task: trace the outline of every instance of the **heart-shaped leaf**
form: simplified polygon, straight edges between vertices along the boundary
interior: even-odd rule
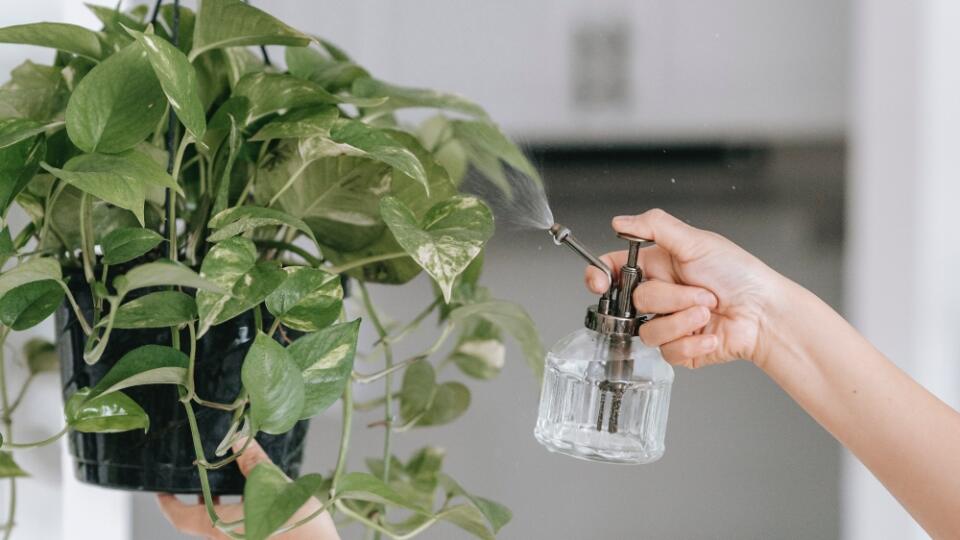
[[[255,206],[239,206],[222,211],[209,220],[209,227],[217,231],[208,237],[209,242],[218,242],[239,235],[247,231],[266,226],[275,226],[286,225],[304,233],[316,244],[316,238],[306,223],[280,210]]]
[[[298,108],[345,103],[361,106],[374,106],[384,102],[383,98],[356,98],[331,94],[318,84],[286,74],[263,72],[254,72],[246,75],[237,82],[233,95],[247,98],[251,105],[246,124],[269,114]]]
[[[136,150],[128,150],[118,154],[86,154],[74,157],[67,162],[61,170],[45,163],[41,165],[49,172],[58,178],[104,201],[129,210],[135,214],[142,226],[144,222],[144,205],[148,187],[153,186],[173,189],[182,194],[182,190],[162,166],[149,156]]]
[[[420,223],[409,208],[396,198],[386,197],[381,200],[381,215],[401,247],[425,270],[433,277],[442,291],[445,301],[449,302],[454,281],[480,252],[483,246],[493,233],[493,218],[489,208],[478,199],[466,196],[456,196],[432,207]]]
[[[125,354],[91,390],[87,398],[89,400],[127,388],[136,386],[158,384],[170,384],[185,385],[189,360],[184,353],[171,347],[156,345],[144,345]]]
[[[424,514],[431,514],[428,510],[412,502],[406,497],[379,479],[368,473],[353,472],[343,475],[338,483],[336,495],[344,499],[360,500],[396,506]]]
[[[146,34],[128,28],[129,32],[143,48],[158,80],[170,104],[176,112],[178,118],[197,141],[202,141],[206,127],[204,107],[200,100],[196,72],[185,55],[168,41],[155,34]]]
[[[194,298],[179,291],[158,291],[127,302],[121,305],[116,313],[113,326],[119,329],[154,328],[174,327],[195,320],[197,316],[197,310]],[[106,321],[102,321],[100,325],[104,325]]]
[[[230,294],[220,294],[203,291],[197,293],[197,304],[200,321],[198,335],[203,335],[212,325],[221,323],[234,317],[260,303],[286,279],[286,274],[275,261],[258,262],[257,249],[251,240],[240,237],[234,237],[223,241],[213,247],[205,257],[201,267],[200,276],[218,285]]]
[[[492,123],[482,121],[452,120],[449,124],[455,141],[463,148],[470,163],[508,194],[512,196],[512,190],[501,164],[501,160],[536,183],[542,183],[539,173],[519,148]]]
[[[460,417],[469,406],[471,399],[469,389],[464,385],[458,382],[446,382],[436,386],[433,398],[428,409],[422,415],[417,422],[417,426],[431,426],[447,424]]]
[[[11,79],[0,88],[0,102],[19,116],[45,123],[62,114],[70,96],[61,68],[36,64],[28,60],[21,64],[11,72]]]
[[[74,393],[65,405],[66,424],[73,430],[86,433],[114,433],[142,429],[146,432],[149,428],[149,417],[141,407],[133,400],[122,392],[117,391],[91,399],[89,397],[91,390],[87,388],[83,388]]]
[[[65,292],[58,280],[41,280],[22,285],[4,294],[0,300],[0,322],[14,330],[21,331],[32,327],[46,319],[53,314],[63,301]]]
[[[0,42],[7,43],[19,43],[52,48],[83,56],[96,61],[100,59],[101,55],[100,41],[96,33],[86,28],[72,24],[45,22],[19,25],[0,28]]]
[[[299,338],[289,346],[288,352],[300,370],[304,386],[305,396],[304,406],[300,414],[300,418],[310,418],[326,409],[339,399],[350,379],[355,355],[360,319],[351,322],[334,325],[314,333]]]
[[[330,132],[330,139],[337,144],[331,149],[320,150],[320,155],[329,155],[330,150],[335,150],[341,154],[367,158],[384,163],[421,184],[429,197],[430,186],[424,167],[415,154],[385,131],[370,126],[362,122],[351,120],[338,120],[333,123]]]
[[[0,478],[26,477],[30,475],[20,467],[14,460],[11,452],[4,451],[0,451]]]
[[[468,493],[454,480],[450,476],[441,473],[439,477],[441,483],[450,498],[457,497],[463,497],[467,499],[473,507],[477,509],[495,534],[512,519],[512,514],[508,508],[494,501]],[[456,524],[461,525],[455,520],[449,520]]]
[[[113,230],[101,239],[101,247],[103,251],[103,263],[113,265],[123,263],[134,259],[146,253],[158,245],[163,241],[163,237],[151,229],[121,227]]]
[[[312,332],[325,328],[339,316],[342,306],[343,291],[339,275],[330,273],[320,269],[308,267],[286,267],[287,279],[266,297],[265,304],[268,310],[286,326],[299,331]]]
[[[494,300],[465,305],[452,311],[450,317],[451,321],[460,322],[476,318],[486,319],[501,330],[513,336],[519,344],[527,362],[540,379],[542,378],[543,360],[546,354],[533,322],[527,313],[519,306],[510,302],[499,300]]]
[[[31,374],[36,374],[44,372],[51,372],[59,370],[59,357],[54,344],[41,338],[32,338],[24,344],[23,349],[24,356],[27,361],[27,365]]]
[[[480,379],[490,379],[496,376],[503,368],[505,361],[505,347],[500,338],[500,330],[486,319],[477,319],[469,322],[463,330],[456,346],[449,357],[465,374]]]
[[[131,43],[96,66],[80,81],[70,98],[66,112],[66,128],[71,141],[78,147],[86,152],[117,153],[131,148],[143,140],[154,131],[164,113],[165,96],[144,50],[140,45]]]
[[[312,497],[324,498],[331,483],[318,474],[309,474],[292,481],[273,463],[259,463],[251,472],[246,481],[243,499],[245,535],[246,540],[264,540],[283,525]]]
[[[120,296],[124,296],[129,291],[141,288],[161,286],[179,286],[193,288],[213,294],[224,295],[229,291],[221,287],[218,283],[205,279],[189,268],[181,264],[168,261],[158,261],[140,265],[132,269],[124,275],[115,279],[114,284]]]
[[[300,418],[304,403],[304,382],[300,370],[284,347],[262,332],[258,333],[245,358],[241,371],[242,382],[250,397],[250,417],[254,430],[274,434],[284,433],[290,430]]]
[[[432,403],[437,390],[435,370],[428,361],[417,361],[405,369],[400,394],[400,415],[405,422],[414,421],[426,413]]]
[[[268,14],[240,0],[203,0],[197,13],[193,41],[194,48],[190,55],[191,61],[205,51],[216,48],[271,44],[293,46],[306,46],[310,41],[310,37],[290,27]]]

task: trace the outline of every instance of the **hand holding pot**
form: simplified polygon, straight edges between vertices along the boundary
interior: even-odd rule
[[[198,504],[186,504],[172,494],[162,493],[156,496],[162,512],[167,519],[181,533],[212,540],[228,540],[227,536],[213,527],[201,498]],[[340,540],[330,513],[324,512],[309,522],[293,530],[275,537],[279,540]],[[255,466],[262,462],[270,462],[270,458],[254,439],[237,459],[237,465],[244,476],[248,476]],[[243,503],[230,504],[216,504],[215,509],[223,521],[235,521],[243,518]],[[320,508],[320,502],[312,498],[291,518],[290,523],[303,519]],[[238,453],[245,443],[245,439],[234,443],[233,451]]]

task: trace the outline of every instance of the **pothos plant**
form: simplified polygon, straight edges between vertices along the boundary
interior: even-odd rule
[[[504,361],[503,331],[513,335],[534,367],[542,361],[541,346],[529,318],[518,306],[493,298],[478,283],[484,246],[493,233],[492,213],[482,201],[459,193],[458,186],[472,168],[509,191],[508,166],[536,178],[537,172],[476,104],[454,95],[381,82],[334,45],[299,31],[240,0],[201,0],[196,13],[175,3],[128,11],[90,6],[104,26],[99,32],[62,22],[27,24],[0,29],[0,42],[37,45],[57,50],[51,66],[24,61],[0,89],[0,264],[0,340],[41,323],[63,304],[72,309],[87,339],[83,357],[90,365],[102,360],[116,330],[153,328],[169,334],[169,345],[144,345],[122,356],[100,381],[71,395],[64,406],[64,431],[44,441],[25,443],[12,436],[12,418],[27,386],[13,393],[0,360],[3,436],[0,475],[9,479],[12,500],[5,533],[12,531],[16,478],[24,475],[9,450],[50,443],[69,430],[104,433],[149,429],[149,415],[123,391],[138,385],[174,385],[190,423],[201,490],[211,521],[228,536],[261,539],[294,526],[288,520],[311,495],[341,518],[395,538],[410,538],[438,521],[448,521],[481,538],[492,538],[511,516],[499,503],[468,493],[442,471],[443,450],[429,445],[403,460],[391,453],[391,438],[400,431],[449,423],[463,414],[470,401],[469,389],[444,368],[455,366],[466,376],[484,380],[497,374]],[[227,523],[216,516],[206,470],[235,460],[239,451],[217,462],[204,455],[194,409],[212,407],[233,411],[234,422],[220,446],[260,433],[280,434],[342,400],[343,421],[337,460],[326,474],[307,474],[293,481],[274,465],[258,464],[245,484],[245,522]],[[210,328],[252,311],[259,330],[242,365],[243,390],[233,403],[212,403],[197,394],[194,379],[197,362],[216,362],[218,358],[197,358],[197,343]],[[373,304],[366,283],[405,284],[423,271],[435,282],[435,296],[406,323],[389,323]],[[367,460],[368,472],[348,470],[354,413],[380,410],[384,452]],[[345,320],[342,281],[354,282],[365,317],[378,336],[369,356],[383,367],[357,371],[354,362],[360,320]],[[435,343],[419,354],[398,361],[393,348],[435,314],[441,328]],[[57,368],[54,344],[31,339],[24,352],[31,375]],[[397,119],[399,109],[434,108],[441,114],[413,128]],[[353,385],[383,384],[383,397],[361,405],[353,402]],[[285,70],[271,63],[265,45],[284,46]],[[15,206],[27,213],[26,225],[14,231],[8,217]],[[93,315],[78,306],[78,294],[89,295]]]

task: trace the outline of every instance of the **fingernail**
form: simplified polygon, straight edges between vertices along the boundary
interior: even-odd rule
[[[697,321],[701,323],[705,323],[709,321],[710,316],[710,312],[706,307],[702,307],[697,310],[696,317]]]
[[[616,225],[623,225],[629,223],[629,222],[632,218],[632,216],[622,215],[624,216],[617,216],[613,218],[613,224]]]
[[[716,303],[716,298],[714,294],[708,291],[701,291],[696,294],[695,300],[697,304],[708,307],[715,307]]]
[[[712,351],[717,348],[718,344],[718,340],[717,336],[713,335],[708,335],[703,337],[700,344],[701,349],[704,353],[708,353]]]

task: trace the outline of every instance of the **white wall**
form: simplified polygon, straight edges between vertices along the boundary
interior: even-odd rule
[[[954,234],[960,228],[960,214],[955,206],[960,199],[960,163],[957,159],[958,138],[956,128],[960,121],[960,72],[957,68],[960,35],[955,30],[960,21],[960,4],[952,0],[926,0],[908,3],[860,0],[854,9],[857,24],[853,66],[857,66],[851,103],[852,107],[848,248],[846,285],[848,313],[857,327],[902,368],[955,408],[960,404],[960,294],[960,245]],[[844,483],[845,539],[922,538],[927,536],[863,466],[848,455]]]

